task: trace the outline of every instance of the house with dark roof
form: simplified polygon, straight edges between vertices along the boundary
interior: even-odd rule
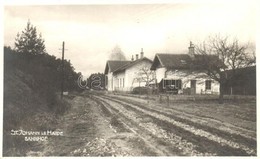
[[[134,60],[133,56],[131,61],[107,61],[105,69],[106,81],[107,79],[106,85],[106,89],[109,91],[132,91],[133,87],[145,86],[146,82],[138,80],[138,77],[142,68],[150,68],[152,64],[151,60],[145,57],[143,51],[141,51],[140,57],[140,59],[138,54],[136,54],[136,56],[135,60]]]
[[[181,94],[183,93],[188,94],[210,94],[219,92],[219,83],[211,79],[204,73],[203,68],[196,68],[193,61],[199,61],[203,58],[199,55],[195,55],[194,50],[194,46],[191,42],[190,44],[188,53],[184,54],[179,54],[159,53],[155,55],[151,68],[151,70],[154,70],[156,75],[156,83],[158,83],[159,89],[161,92],[166,91],[176,90],[176,93]]]
[[[132,61],[107,61],[105,68],[105,72],[104,73],[106,77],[106,89],[110,91],[114,91],[116,86],[117,88],[118,86],[118,80],[114,75],[114,73],[117,69],[130,63]]]

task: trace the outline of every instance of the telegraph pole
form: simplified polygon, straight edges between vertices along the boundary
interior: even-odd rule
[[[63,91],[64,87],[64,53],[65,47],[64,49],[65,45],[65,43],[63,40],[62,47],[62,62],[61,69],[62,67],[61,76],[61,100],[63,97],[63,93],[64,89]]]

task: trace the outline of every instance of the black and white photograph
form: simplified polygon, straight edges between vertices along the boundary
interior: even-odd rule
[[[196,1],[143,1],[123,2],[79,3],[56,1],[52,3],[2,3],[3,15],[2,21],[3,35],[2,70],[3,86],[1,143],[1,157],[167,157],[257,157],[257,95],[256,70],[257,0]]]

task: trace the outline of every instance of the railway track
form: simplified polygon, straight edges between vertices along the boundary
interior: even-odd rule
[[[196,123],[191,120],[184,119],[174,115],[172,112],[164,112],[155,108],[147,107],[132,101],[119,99],[120,98],[111,97],[104,95],[94,95],[93,99],[98,102],[111,112],[117,114],[125,125],[137,133],[142,139],[151,142],[146,145],[157,145],[157,147],[151,146],[151,149],[157,150],[158,155],[201,155],[210,156],[214,155],[221,156],[252,156],[256,155],[256,141],[242,136],[241,135],[229,133],[221,130]],[[142,121],[146,118],[146,122]]]

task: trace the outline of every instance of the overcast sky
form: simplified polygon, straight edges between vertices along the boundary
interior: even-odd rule
[[[118,44],[122,50],[130,61],[132,55],[140,53],[142,47],[146,57],[153,59],[156,53],[186,53],[191,40],[195,44],[204,40],[206,36],[218,34],[225,35],[238,38],[241,42],[250,42],[255,43],[256,27],[256,4],[250,3],[241,3],[234,1],[232,1],[237,3],[181,3],[159,4],[143,4],[121,5],[117,4],[109,5],[38,5],[31,6],[27,5],[18,6],[10,5],[4,5],[4,45],[14,47],[14,40],[17,33],[23,31],[29,19],[44,39],[47,52],[60,58],[61,52],[62,41],[65,41],[65,58],[70,60],[77,72],[81,72],[86,76],[91,73],[100,72],[104,72],[105,64],[113,48]]]

